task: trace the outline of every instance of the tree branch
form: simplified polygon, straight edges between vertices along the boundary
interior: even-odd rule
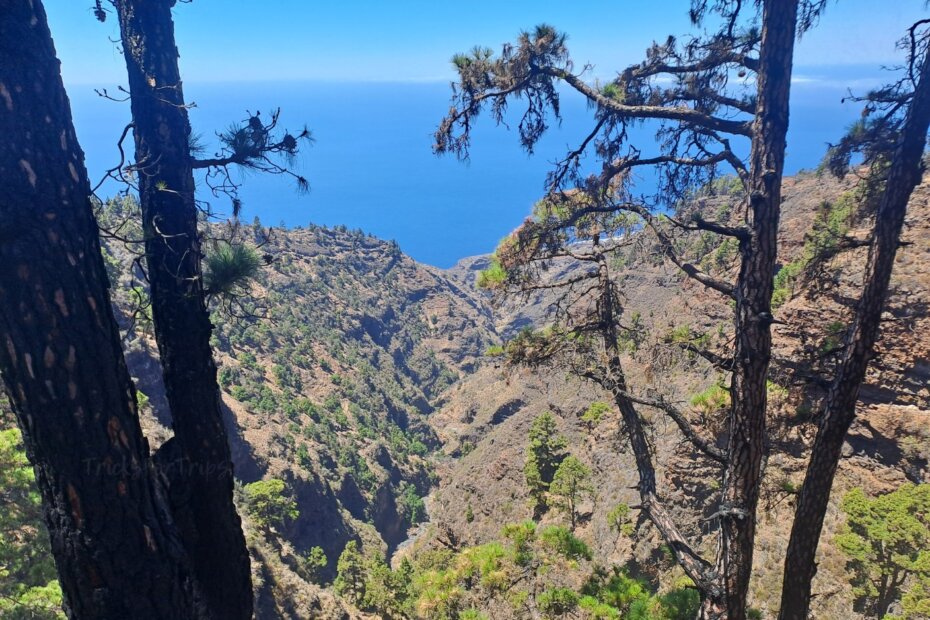
[[[549,67],[538,67],[537,70],[546,75],[560,79],[600,107],[623,118],[648,119],[660,119],[684,122],[716,131],[749,137],[752,135],[752,124],[748,121],[734,121],[711,116],[686,107],[671,107],[640,105],[627,105],[605,96],[586,83],[577,76],[566,70]]]

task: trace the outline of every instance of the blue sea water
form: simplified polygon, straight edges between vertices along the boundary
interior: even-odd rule
[[[298,169],[310,180],[310,194],[298,195],[293,181],[281,176],[249,175],[242,179],[243,219],[248,222],[257,214],[265,225],[341,224],[397,241],[405,252],[423,263],[447,268],[463,257],[492,251],[498,241],[522,221],[540,195],[550,164],[578,142],[591,127],[591,111],[575,96],[563,97],[563,122],[547,133],[531,157],[521,150],[516,132],[496,127],[489,116],[483,116],[476,128],[470,162],[463,163],[450,156],[438,157],[432,154],[433,132],[449,105],[450,86],[439,83],[258,82],[229,84],[185,84],[187,100],[197,104],[191,111],[192,126],[210,150],[216,143],[213,133],[247,117],[246,111],[282,109],[281,125],[294,130],[308,124],[316,141],[298,160]],[[818,165],[828,142],[837,140],[845,127],[859,115],[858,105],[840,103],[846,89],[839,83],[798,83],[793,89],[793,102],[786,169],[789,174]],[[92,183],[119,160],[116,141],[129,118],[129,106],[99,98],[90,86],[69,86],[77,133],[85,152]],[[228,212],[228,198],[212,198],[204,187],[199,197],[210,201],[215,211]],[[634,134],[638,144],[649,144],[651,134],[644,129]],[[126,143],[128,154],[132,151],[131,138]]]

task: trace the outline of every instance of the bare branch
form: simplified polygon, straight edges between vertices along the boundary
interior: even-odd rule
[[[563,80],[593,103],[610,112],[624,118],[639,119],[660,119],[686,122],[699,127],[731,134],[749,137],[752,135],[752,123],[748,121],[736,121],[719,118],[685,107],[671,107],[644,105],[627,105],[603,95],[571,72],[562,69],[543,67],[538,69],[545,74]]]

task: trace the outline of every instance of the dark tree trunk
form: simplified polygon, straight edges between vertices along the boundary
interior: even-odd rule
[[[771,300],[777,256],[777,240],[781,199],[781,187],[789,110],[789,96],[797,18],[798,0],[769,0],[764,3],[759,67],[757,78],[758,98],[750,157],[749,201],[752,218],[750,240],[741,243],[741,266],[735,293],[737,304],[735,324],[736,339],[731,387],[732,405],[727,453],[728,459],[719,516],[720,536],[715,569],[723,587],[721,599],[707,598],[702,609],[702,618],[745,618],[747,596],[752,566],[756,511],[765,450],[767,394],[766,384],[771,353]]]
[[[77,619],[182,619],[195,617],[190,575],[164,499],[159,494],[145,439],[139,427],[134,390],[120,349],[120,339],[107,292],[107,282],[82,154],[77,142],[44,9],[38,0],[0,0],[0,176],[3,180],[0,209],[0,362],[5,388],[18,420],[40,493],[68,616]]]
[[[590,377],[611,393],[618,408],[636,462],[641,509],[656,527],[673,553],[677,561],[705,598],[711,593],[717,592],[710,565],[697,554],[682,534],[658,496],[654,461],[645,429],[629,393],[621,360],[617,327],[619,323],[616,310],[618,306],[608,267],[607,256],[601,252],[597,252],[598,277],[597,304],[599,324],[606,360],[606,374]]]
[[[156,458],[169,479],[171,501],[185,547],[191,557],[198,583],[216,619],[231,620],[252,616],[252,595],[249,558],[239,518],[233,502],[233,473],[210,342],[212,328],[205,303],[201,272],[201,253],[189,142],[190,130],[179,71],[171,10],[175,0],[114,0],[119,22],[130,87],[136,158],[154,326],[175,436]]]
[[[917,88],[908,110],[901,138],[894,155],[883,195],[876,217],[863,287],[853,324],[846,338],[844,354],[828,394],[803,485],[800,492],[785,561],[780,616],[781,620],[804,620],[808,616],[812,579],[816,571],[815,556],[843,443],[855,416],[859,388],[864,378],[879,333],[881,316],[910,196],[920,180],[923,171],[922,160],[930,119],[930,53],[923,58]]]

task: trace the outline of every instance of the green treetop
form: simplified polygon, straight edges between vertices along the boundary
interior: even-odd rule
[[[567,455],[566,450],[567,442],[565,438],[558,434],[554,417],[549,413],[545,413],[534,420],[529,432],[529,441],[524,469],[524,473],[532,496],[536,502],[536,508],[538,512],[545,508],[545,494],[549,489],[558,468]]]
[[[285,494],[285,482],[279,479],[268,479],[259,481],[245,485],[244,490],[246,498],[248,512],[256,524],[263,529],[282,526],[286,520],[295,520],[299,514],[296,502],[293,498]]]
[[[930,548],[927,543],[930,538],[930,484],[906,484],[893,492],[870,499],[860,488],[850,491],[842,500],[841,507],[847,516],[847,522],[842,532],[836,536],[836,543],[849,557],[848,567],[853,573],[854,591],[859,598],[858,603],[870,617],[915,619],[930,617]],[[888,615],[892,605],[900,599],[900,615]]]
[[[568,456],[561,463],[555,474],[550,487],[550,493],[554,497],[555,505],[568,515],[573,530],[576,526],[577,518],[577,504],[584,496],[592,494],[594,490],[591,484],[591,470],[574,456]]]

